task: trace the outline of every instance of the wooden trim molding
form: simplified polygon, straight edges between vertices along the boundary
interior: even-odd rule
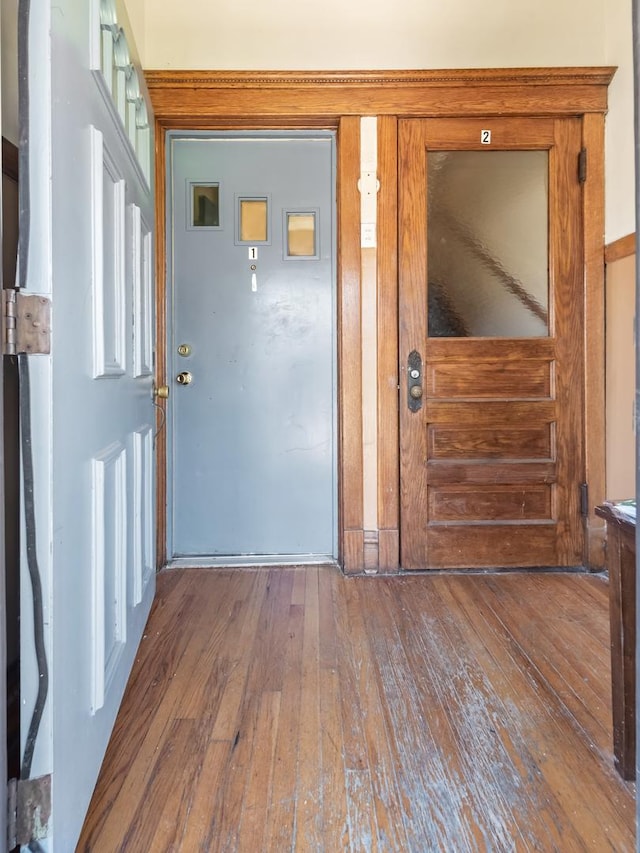
[[[634,255],[636,251],[636,236],[633,232],[605,246],[605,263],[609,264],[627,257]]]
[[[377,271],[377,303],[378,307],[377,328],[378,353],[377,422],[378,448],[378,504],[379,546],[378,569],[380,573],[392,573],[399,569],[399,457],[398,394],[399,371],[398,352],[398,124],[396,116],[379,116],[378,121],[378,175],[379,179],[377,240],[378,244]]]
[[[399,534],[398,385],[397,210],[397,119],[403,117],[579,116],[583,122],[583,144],[589,148],[589,176],[584,192],[586,351],[585,464],[592,506],[604,499],[604,360],[603,167],[603,129],[608,87],[616,68],[614,67],[377,71],[146,71],[145,77],[155,113],[157,218],[157,383],[166,385],[166,162],[165,135],[167,130],[329,128],[338,132],[338,375],[339,427],[340,559],[346,573],[363,572],[366,563],[374,565],[375,531],[364,531],[363,482],[360,200],[356,185],[360,172],[360,117],[378,116],[379,175],[381,187],[378,199],[378,571],[398,571]],[[158,439],[158,564],[166,561],[166,440],[163,432]],[[594,517],[587,524],[588,564],[602,565],[602,540]]]
[[[360,172],[360,117],[347,116],[340,119],[338,139],[338,300],[339,312],[338,323],[339,419],[340,431],[339,464],[341,535],[341,560],[345,573],[362,573],[365,564],[363,474],[362,362],[360,211],[361,204],[358,183]]]
[[[357,185],[360,174],[360,117],[325,117],[320,121],[293,122],[289,117],[265,121],[257,118],[240,122],[223,117],[214,122],[210,118],[175,121],[156,110],[155,117],[156,161],[156,225],[157,385],[168,384],[167,337],[166,154],[166,131],[178,127],[182,129],[284,129],[322,126],[337,130],[338,163],[337,172],[338,228],[338,318],[339,490],[339,559],[345,573],[362,573],[365,560],[363,486],[361,287],[360,226],[360,197]],[[166,430],[162,430],[157,441],[157,491],[158,520],[156,543],[158,568],[167,564],[167,455]]]
[[[166,240],[167,218],[166,181],[166,138],[156,121],[155,146],[155,207],[156,219],[155,223],[156,327],[156,387],[173,384],[169,381],[167,359],[167,250]],[[168,535],[167,518],[167,417],[168,399],[156,398],[156,487],[156,563],[158,570],[167,564],[167,539]]]
[[[612,67],[577,68],[543,68],[425,71],[342,71],[328,72],[272,71],[240,72],[218,71],[146,71],[145,75],[155,112],[162,120],[197,121],[200,126],[221,119],[240,121],[289,117],[292,122],[348,115],[437,116],[534,115],[581,114],[585,112],[605,112],[607,107],[607,87],[616,69]]]
[[[605,522],[595,516],[595,507],[603,502],[606,496],[605,457],[605,277],[603,244],[604,224],[604,114],[585,114],[582,125],[582,145],[589,153],[589,172],[583,191],[584,291],[584,415],[585,481],[588,485],[589,511],[585,521],[585,565],[593,569],[602,569],[605,564]]]

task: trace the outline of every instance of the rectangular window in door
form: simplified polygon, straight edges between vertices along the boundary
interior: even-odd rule
[[[544,150],[504,151],[429,151],[427,155],[428,211],[428,335],[435,337],[538,337],[549,334],[548,227],[548,151]]]

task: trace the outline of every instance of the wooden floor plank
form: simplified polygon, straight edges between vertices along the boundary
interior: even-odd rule
[[[320,746],[322,761],[320,784],[322,791],[322,840],[326,850],[346,850],[349,845],[346,808],[335,808],[346,803],[346,785],[343,748],[343,739],[341,709],[341,692],[338,663],[342,650],[338,644],[336,628],[337,585],[341,580],[336,573],[320,572],[319,577],[319,707],[321,726],[321,739]]]
[[[322,830],[321,823],[323,790],[318,783],[322,765],[319,681],[319,584],[317,567],[309,567],[306,578],[304,606],[303,651],[301,679],[300,721],[295,809],[295,827],[294,844],[296,849],[313,851],[322,849]]]
[[[386,851],[585,851],[634,851],[635,785],[621,781],[612,764],[607,583],[602,577],[554,573],[458,574],[343,578],[335,568],[313,566],[256,570],[171,570],[158,575],[158,592],[77,850],[99,853],[162,851]]]
[[[474,585],[473,595],[466,592],[466,615],[469,621],[481,619],[483,623],[479,628],[486,646],[502,670],[501,692],[511,709],[510,726],[517,724],[520,740],[533,760],[532,766],[559,803],[566,817],[561,826],[565,841],[573,833],[590,841],[590,850],[612,850],[611,832],[615,826],[625,825],[632,830],[632,805],[619,809],[614,795],[620,788],[609,766],[602,768],[588,742],[584,740],[574,726],[567,724],[568,720],[563,708],[558,707],[555,695],[546,694],[536,671],[503,624],[504,611],[487,591],[484,582]],[[550,802],[548,794],[542,789],[538,805]],[[580,797],[574,796],[577,777],[580,781]],[[601,767],[598,779],[596,765]]]
[[[297,775],[301,720],[301,699],[304,620],[304,605],[291,603],[289,614],[285,627],[286,635],[286,647],[284,653],[284,667],[279,718],[274,760],[274,770],[271,785],[265,840],[265,850],[285,850],[290,848],[294,832],[295,805],[297,790]],[[291,601],[298,600],[296,590],[299,584],[294,583]],[[304,570],[298,570],[295,577],[304,579]]]

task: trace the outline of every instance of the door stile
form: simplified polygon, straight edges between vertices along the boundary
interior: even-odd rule
[[[562,508],[567,527],[559,536],[559,565],[580,565],[583,559],[583,526],[581,517],[578,484],[584,480],[584,445],[582,440],[584,412],[583,399],[584,332],[583,263],[576,263],[575,258],[584,259],[581,190],[576,166],[581,146],[581,120],[575,119],[557,119],[554,123],[555,146],[550,153],[550,174],[557,176],[550,200],[550,267],[558,281],[568,282],[561,288],[551,281],[551,292],[555,294],[550,331],[555,339],[556,359],[562,366],[562,371],[554,370],[556,407],[562,416],[557,419],[556,450],[557,476],[555,517],[560,517]],[[562,303],[563,296],[568,300],[567,304]],[[577,443],[580,453],[574,452]]]
[[[400,323],[399,344],[400,465],[400,566],[426,567],[428,563],[428,543],[425,520],[422,510],[427,501],[426,432],[420,411],[410,411],[407,378],[407,359],[410,352],[417,352],[422,356],[424,371],[424,348],[427,336],[426,312],[418,307],[426,304],[426,281],[427,247],[426,206],[422,189],[427,185],[426,152],[423,135],[423,123],[418,120],[400,121],[399,169],[400,179],[399,210],[399,312]]]

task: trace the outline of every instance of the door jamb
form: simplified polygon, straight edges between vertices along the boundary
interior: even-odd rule
[[[360,199],[356,184],[359,176],[360,134],[360,119],[350,118],[306,124],[290,121],[243,124],[237,122],[177,123],[163,122],[156,116],[156,356],[157,386],[167,384],[167,311],[165,298],[167,278],[166,218],[167,214],[166,165],[166,138],[168,130],[275,130],[327,129],[337,131],[337,177],[336,200],[338,215],[337,242],[338,441],[337,454],[338,488],[338,537],[339,563],[347,570],[362,566],[364,546],[364,533],[362,527],[362,480],[358,463],[362,456],[360,291],[359,218]],[[167,563],[167,534],[166,511],[168,492],[166,461],[167,457],[166,433],[163,429],[157,437],[157,526],[156,551],[159,569]],[[346,460],[351,460],[352,477],[345,476]],[[166,401],[158,401],[166,411]],[[344,329],[350,330],[345,340]]]
[[[585,343],[583,436],[585,451],[585,481],[589,483],[589,512],[585,522],[585,564],[595,569],[604,565],[604,524],[592,510],[605,499],[604,362],[604,117],[607,107],[607,89],[616,69],[611,67],[337,72],[262,71],[147,71],[146,77],[154,108],[156,125],[157,337],[157,383],[165,384],[166,313],[163,308],[165,287],[165,131],[171,129],[337,129],[338,179],[338,409],[339,544],[341,565],[346,573],[362,572],[364,568],[360,204],[357,182],[360,175],[359,127],[362,116],[378,116],[378,176],[381,186],[378,207],[378,572],[398,572],[399,516],[398,387],[397,210],[397,121],[399,117],[579,116],[582,120],[583,146],[589,148],[589,175],[583,193]],[[162,514],[166,503],[166,440],[161,433],[158,442],[158,565],[166,562],[166,523]]]

